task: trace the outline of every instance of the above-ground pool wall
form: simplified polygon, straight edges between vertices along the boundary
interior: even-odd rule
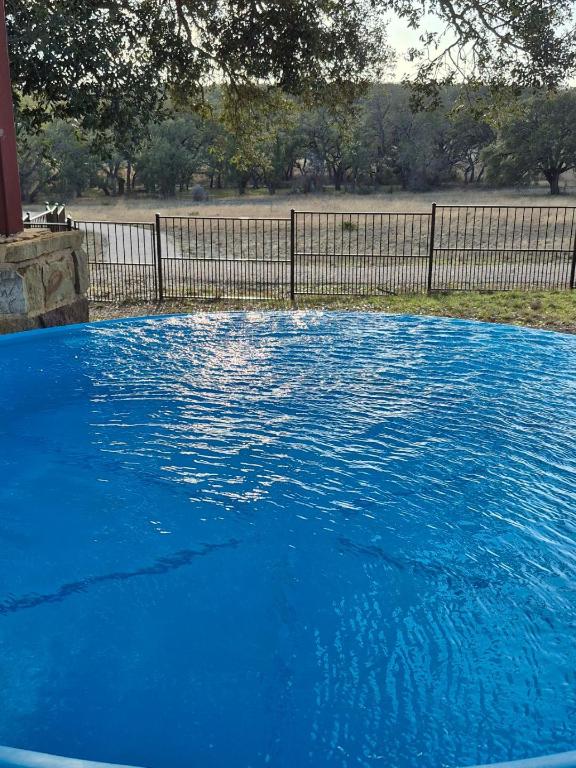
[[[132,766],[104,763],[58,756],[6,747],[0,747],[0,768],[136,768]],[[471,767],[472,768],[576,768],[576,750],[542,757],[488,765]]]
[[[576,768],[576,751],[566,752],[529,759],[486,765],[476,766],[472,768]]]
[[[80,759],[69,758],[7,747],[0,747],[0,768],[134,768],[136,767],[116,765]]]

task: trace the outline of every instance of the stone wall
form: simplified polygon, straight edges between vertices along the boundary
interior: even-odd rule
[[[40,229],[30,229],[9,240],[0,241],[0,333],[88,321],[88,305],[86,294],[89,284],[87,257],[81,247],[83,234],[75,230],[56,232]]]

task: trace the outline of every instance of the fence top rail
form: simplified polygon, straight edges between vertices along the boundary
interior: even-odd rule
[[[172,215],[167,216],[158,214],[161,220],[210,221],[260,221],[283,222],[290,222],[290,217],[253,217],[245,216],[241,217],[225,216],[182,216]]]
[[[73,225],[81,224],[92,225],[102,225],[125,226],[131,226],[144,227],[154,229],[154,223],[148,222],[138,222],[116,221],[100,220],[96,221],[90,220],[77,220],[75,219],[71,221]]]
[[[561,248],[541,248],[537,247],[529,248],[504,248],[478,245],[477,247],[468,248],[464,247],[460,248],[456,247],[434,247],[436,253],[460,253],[505,254],[525,254],[529,253],[552,254],[573,254],[574,250],[573,247]]]
[[[385,211],[380,212],[368,211],[349,211],[345,212],[323,211],[312,211],[296,210],[293,212],[297,215],[302,215],[343,216],[347,217],[352,216],[372,216],[377,217],[384,216],[388,217],[397,216],[432,217],[431,211],[413,212]]]
[[[436,209],[489,209],[512,210],[569,210],[576,210],[576,206],[561,206],[552,204],[550,205],[529,205],[525,204],[521,205],[509,205],[487,204],[436,204]]]

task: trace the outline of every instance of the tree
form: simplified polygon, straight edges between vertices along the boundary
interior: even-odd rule
[[[240,194],[244,193],[250,180],[255,186],[265,185],[271,194],[292,177],[293,170],[303,150],[303,142],[299,128],[301,109],[294,98],[278,89],[261,89],[242,104],[225,96],[219,103],[219,119],[226,132],[226,140],[220,140],[215,148],[215,153],[221,161],[227,158],[228,167]]]
[[[460,104],[458,92],[449,95],[449,99],[455,106],[447,106],[448,127],[446,133],[446,150],[451,166],[459,171],[463,175],[465,184],[482,181],[485,170],[485,164],[483,160],[483,152],[496,138],[493,128],[482,114],[478,114],[474,106],[470,104]],[[477,98],[482,99],[482,93]]]
[[[449,138],[449,124],[441,109],[431,112],[410,112],[401,123],[392,146],[391,158],[393,167],[401,179],[403,187],[410,190],[423,191],[437,187],[452,178],[452,166],[448,150]]]
[[[196,105],[203,102],[207,84],[217,82],[244,96],[260,86],[277,86],[290,93],[315,91],[326,83],[357,84],[376,77],[391,54],[384,44],[386,21],[392,11],[416,26],[424,26],[424,8],[447,24],[447,34],[423,30],[421,47],[412,54],[420,59],[420,85],[433,90],[456,77],[490,82],[555,87],[575,73],[576,39],[574,32],[574,0],[427,0],[294,0],[164,0],[59,0],[58,4],[37,0],[6,0],[8,30],[14,88],[22,118],[39,127],[49,115],[75,119],[92,132],[112,129],[120,134],[140,115],[150,115],[163,104],[168,91],[181,104]]]
[[[388,9],[392,8],[413,26],[422,28],[425,18],[424,11],[439,18],[444,24],[444,30],[431,32],[423,30],[421,48],[412,52],[412,57],[420,62],[418,81],[424,93],[433,91],[438,95],[438,86],[459,80],[488,83],[496,87],[511,83],[520,87],[537,87],[554,88],[566,81],[574,74],[576,65],[576,39],[575,28],[576,14],[574,0],[430,0],[426,5],[412,0],[379,0],[379,5]]]
[[[21,184],[24,200],[34,203],[41,193],[54,196],[61,200],[66,200],[80,195],[95,182],[99,165],[99,161],[88,140],[72,125],[61,120],[47,124],[40,133],[28,134],[20,128],[18,136]]]
[[[182,189],[190,184],[194,173],[201,169],[206,158],[211,137],[208,124],[198,114],[179,114],[152,127],[150,137],[136,160],[138,176],[147,189],[152,190],[158,188],[163,196],[175,196],[177,185]]]
[[[391,172],[404,189],[421,191],[435,187],[450,178],[452,166],[448,150],[449,142],[449,124],[444,107],[422,111],[412,109],[409,90],[400,86],[378,87],[366,101],[364,109],[365,135],[373,138],[377,152],[377,169],[380,177]]]
[[[374,180],[377,185],[392,181],[389,160],[389,145],[390,137],[389,132],[392,108],[394,103],[392,93],[396,86],[375,84],[370,89],[361,102],[360,123],[360,130],[363,144],[370,148],[370,156],[367,162],[371,165]]]
[[[503,116],[496,143],[489,147],[484,154],[488,167],[488,178],[498,183],[513,183],[533,180],[542,175],[546,178],[552,195],[560,195],[560,178],[563,173],[576,168],[576,94],[572,89],[556,93],[538,93],[525,98],[518,109]]]
[[[161,3],[156,0],[61,0],[57,3],[47,3],[43,0],[7,0],[7,21],[14,91],[23,118],[38,125],[50,114],[77,119],[88,130],[122,129],[138,115],[151,115],[169,92],[180,103],[195,105],[204,100],[206,84],[217,81],[243,95],[262,85],[276,85],[289,92],[311,89],[324,82],[358,82],[369,73],[377,72],[381,61],[388,53],[383,43],[384,26],[377,10],[367,12],[365,0],[262,0],[257,3],[252,0],[167,0]],[[32,98],[34,103],[22,102],[21,96]]]
[[[47,151],[45,137],[39,133],[30,134],[20,129],[17,134],[18,144],[18,159],[22,200],[29,203],[34,203],[41,191],[45,190],[56,172]]]
[[[356,141],[357,110],[355,105],[347,102],[334,99],[331,106],[322,106],[311,110],[303,117],[302,130],[307,146],[307,150],[312,166],[318,166],[327,173],[337,192],[341,190],[349,172],[355,165],[358,147]]]

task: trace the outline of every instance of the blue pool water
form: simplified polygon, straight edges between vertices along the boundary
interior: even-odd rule
[[[156,768],[398,768],[456,766],[576,749],[576,337],[467,322],[357,313],[247,313],[145,319],[17,335],[0,339],[0,745]]]

